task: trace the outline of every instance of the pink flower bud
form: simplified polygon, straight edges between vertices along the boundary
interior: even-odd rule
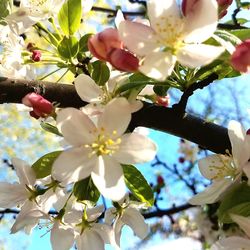
[[[245,73],[250,73],[250,39],[247,40],[243,41],[242,43],[237,46],[234,52],[231,57],[231,64],[235,70]]]
[[[168,107],[170,102],[170,99],[168,95],[164,96],[157,96],[156,99],[156,104],[160,105],[161,106]]]
[[[128,51],[121,49],[115,49],[115,48],[109,53],[108,57],[108,61],[110,62],[112,66],[121,71],[130,72],[134,72],[138,70],[139,64],[139,59],[133,55],[133,54]]]
[[[41,51],[37,50],[33,50],[32,53],[31,59],[36,62],[39,62],[41,59],[41,54],[42,56]]]
[[[101,60],[107,61],[107,56],[113,48],[122,48],[122,43],[119,37],[119,35],[117,30],[112,28],[109,28],[91,37],[88,41],[88,47],[91,53],[97,58]]]
[[[184,16],[186,16],[190,13],[191,13],[195,10],[196,4],[201,0],[183,0],[182,3],[182,12]]]
[[[246,133],[246,135],[250,135],[250,129],[248,129]]]
[[[40,95],[33,92],[26,95],[26,96],[22,98],[22,103],[27,106],[30,107],[34,108],[33,109],[30,113],[31,116],[37,119],[41,117],[45,117],[52,113],[53,109],[53,106],[51,102],[50,102]]]
[[[157,178],[157,184],[159,185],[163,185],[165,181],[164,182],[164,178],[160,175],[158,175]]]

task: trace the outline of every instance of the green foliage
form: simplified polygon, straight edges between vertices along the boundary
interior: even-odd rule
[[[232,213],[244,216],[250,216],[250,186],[247,185],[247,183],[243,183],[238,185],[229,191],[222,200],[217,212],[218,217],[220,222],[225,223],[231,223],[233,222],[230,216],[231,212]]]
[[[144,177],[138,169],[132,165],[122,165],[125,178],[125,181],[127,186],[134,196],[140,201],[145,203],[149,206],[153,206],[154,204],[154,197],[153,192],[150,186]]]
[[[50,153],[49,153],[43,156],[35,162],[32,166],[32,168],[34,171],[37,179],[43,178],[51,174],[51,172],[52,166],[57,157],[59,156],[62,151],[55,151]]]
[[[94,184],[90,176],[88,178],[81,180],[75,183],[73,188],[73,192],[78,201],[82,201],[87,200],[91,201],[95,204],[98,200],[100,196],[100,193]]]
[[[88,39],[93,35],[90,33],[87,34],[81,37],[81,39],[79,41],[79,52],[85,52],[89,51],[88,46]]]
[[[250,38],[250,29],[240,29],[236,30],[232,30],[229,32],[236,36],[240,39],[244,41],[245,40]]]
[[[68,37],[70,38],[64,37],[63,39],[58,46],[58,52],[63,58],[68,59],[74,58],[77,54],[79,49],[79,44],[77,38],[73,36]]]
[[[91,76],[96,83],[101,86],[105,84],[109,79],[110,75],[110,71],[108,67],[105,62],[99,61],[94,61],[96,62],[92,63],[93,70]]]
[[[42,128],[46,131],[54,134],[59,136],[63,136],[62,135],[58,130],[57,127],[56,127],[49,123],[45,122],[41,122],[41,124],[40,124]]]
[[[0,24],[4,24],[5,23],[1,20],[3,19],[10,14],[10,8],[12,5],[12,1],[10,0],[1,0],[0,3]]]

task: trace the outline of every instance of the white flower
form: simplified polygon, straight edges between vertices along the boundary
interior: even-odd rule
[[[158,0],[147,0],[148,15],[150,20],[151,27],[143,24],[129,21],[124,21],[119,24],[119,34],[126,47],[137,55],[143,58],[141,65],[139,69],[142,73],[157,80],[164,81],[167,76],[171,75],[173,69],[176,61],[185,66],[192,68],[203,66],[210,63],[220,55],[225,49],[220,47],[202,44],[206,39],[210,38],[216,29],[218,20],[217,11],[218,6],[216,0],[208,0],[192,1],[193,6],[182,16],[175,0],[162,1]]]
[[[213,203],[219,200],[222,196],[231,186],[240,181],[241,176],[244,171],[249,179],[250,176],[250,164],[248,160],[250,159],[250,136],[246,134],[246,132],[239,122],[234,121],[230,121],[228,127],[228,132],[232,148],[232,156],[228,155],[224,155],[218,154],[212,155],[200,160],[198,163],[201,174],[206,178],[212,181],[212,184],[202,192],[196,195],[188,201],[190,203],[195,205],[208,204]]]
[[[58,127],[67,142],[73,146],[70,149],[61,153],[54,163],[52,169],[52,177],[57,180],[62,182],[63,185],[71,183],[85,178],[91,175],[94,183],[101,193],[106,197],[116,201],[123,198],[126,190],[122,168],[120,164],[132,164],[150,161],[154,158],[156,151],[156,146],[152,141],[137,133],[123,134],[126,130],[131,119],[130,106],[125,98],[117,98],[109,102],[106,106],[102,114],[98,118],[96,126],[87,115],[77,109],[71,108],[67,108],[62,110],[58,113],[57,120]]]
[[[116,97],[116,91],[122,84],[126,82],[127,78],[127,75],[126,77],[122,76],[116,76],[111,78],[106,84],[102,86],[98,86],[92,78],[87,75],[83,74],[79,74],[74,81],[77,94],[79,95],[82,100],[91,104],[84,107],[85,109],[92,110],[103,110],[105,104],[106,104],[114,98]],[[133,100],[130,105],[131,105],[131,112],[135,112],[142,108],[143,104],[139,101]]]

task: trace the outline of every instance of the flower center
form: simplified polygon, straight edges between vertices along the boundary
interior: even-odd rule
[[[112,155],[119,147],[120,142],[121,144],[121,138],[113,138],[116,136],[117,132],[116,130],[113,131],[111,135],[107,133],[105,133],[105,129],[103,128],[101,128],[99,133],[96,139],[93,143],[84,146],[92,149],[92,153],[91,153],[90,157],[95,154],[98,156],[103,155]]]

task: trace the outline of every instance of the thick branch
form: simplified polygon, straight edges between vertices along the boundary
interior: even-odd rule
[[[139,111],[133,114],[130,128],[132,129],[138,126],[142,126],[166,132],[191,141],[205,148],[217,153],[225,153],[226,149],[231,150],[230,142],[227,133],[227,129],[225,128],[185,113],[181,115],[173,109],[156,106],[152,104],[144,103],[144,107]],[[80,107],[86,104],[80,99],[72,85],[50,83],[50,82],[15,80],[1,77],[0,80],[0,103],[21,103],[21,99],[29,92],[37,91],[50,101],[59,103],[61,107]]]

